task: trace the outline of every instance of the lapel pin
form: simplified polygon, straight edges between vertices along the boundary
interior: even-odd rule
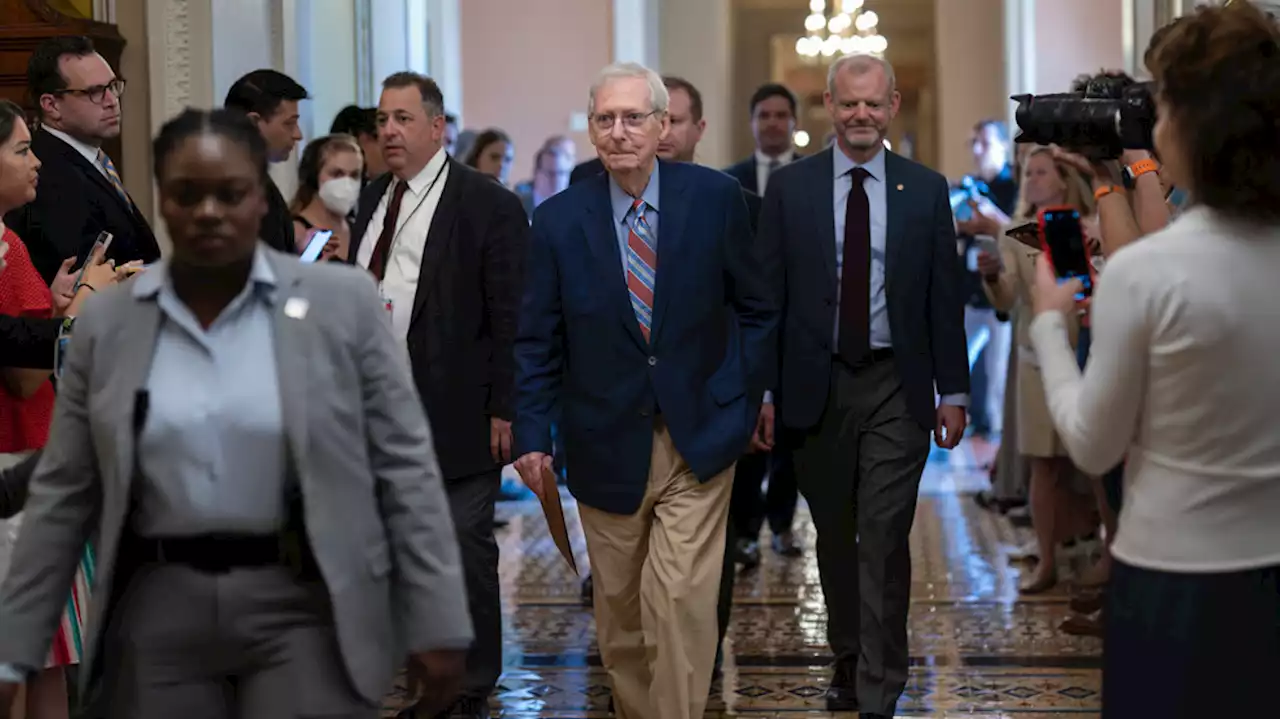
[[[902,184],[898,184],[895,188],[899,191],[903,191],[904,189],[904,185]]]
[[[291,297],[286,302],[284,306],[284,314],[293,319],[300,320],[305,319],[309,309],[309,302],[305,298],[297,297]]]

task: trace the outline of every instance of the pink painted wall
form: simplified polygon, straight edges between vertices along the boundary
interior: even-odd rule
[[[516,156],[510,179],[515,183],[531,177],[534,154],[548,135],[567,134],[575,140],[579,161],[595,155],[585,132],[570,132],[571,115],[586,112],[589,88],[597,72],[612,60],[612,4],[601,0],[538,0],[534,2],[513,2],[509,0],[464,0],[460,2],[463,94],[462,120],[466,130],[499,127],[513,138]]]

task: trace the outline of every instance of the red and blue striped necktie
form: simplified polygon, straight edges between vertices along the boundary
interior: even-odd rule
[[[628,220],[629,229],[627,247],[627,283],[632,306],[640,326],[641,333],[647,342],[650,337],[657,261],[656,240],[652,228],[644,217],[645,203],[643,199],[636,199]]]

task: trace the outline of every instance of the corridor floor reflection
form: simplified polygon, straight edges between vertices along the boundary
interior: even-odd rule
[[[954,454],[937,456],[926,471],[913,534],[913,601],[909,631],[913,672],[898,711],[902,716],[1095,717],[1100,709],[1100,641],[1061,634],[1056,625],[1069,614],[1066,589],[1026,599],[1017,596],[1019,569],[1009,563],[1007,552],[1027,538],[996,516],[977,507],[970,495],[986,486],[985,474],[977,470],[973,453],[985,454],[982,447],[964,446]],[[525,719],[607,717],[608,681],[599,664],[591,612],[580,601],[580,583],[556,551],[535,502],[505,504],[499,511],[511,523],[500,531],[507,669],[494,699],[494,716]],[[812,526],[802,508],[795,528],[807,551],[801,559],[785,559],[763,546],[761,567],[738,577],[731,626],[726,639],[724,677],[713,686],[707,717],[738,716],[765,718],[848,716],[824,713],[823,693],[830,678],[830,653],[825,643],[826,618],[816,564]],[[585,568],[587,556],[574,506],[566,507],[579,565]],[[399,696],[389,699],[389,711],[404,701]]]

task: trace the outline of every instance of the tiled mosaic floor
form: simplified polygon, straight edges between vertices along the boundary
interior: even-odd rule
[[[927,469],[913,535],[914,578],[910,634],[912,677],[897,711],[905,717],[1097,717],[1100,704],[1100,642],[1061,634],[1055,626],[1069,614],[1065,590],[1024,600],[1017,596],[1018,567],[1009,563],[1006,553],[1026,537],[972,503],[971,493],[986,486],[985,477],[975,469],[975,455],[985,455],[984,447],[965,446],[951,455],[939,454]],[[494,716],[525,719],[607,717],[608,679],[600,669],[591,614],[580,602],[580,584],[555,550],[535,503],[512,503],[499,510],[511,523],[500,532],[508,667],[494,700]],[[715,686],[707,717],[744,716],[759,718],[826,717],[822,694],[829,679],[823,601],[813,550],[812,528],[803,509],[796,523],[807,549],[805,557],[788,561],[763,546],[761,567],[738,578],[731,629],[726,640],[724,679]],[[579,564],[585,567],[586,553],[574,509],[568,508]]]

